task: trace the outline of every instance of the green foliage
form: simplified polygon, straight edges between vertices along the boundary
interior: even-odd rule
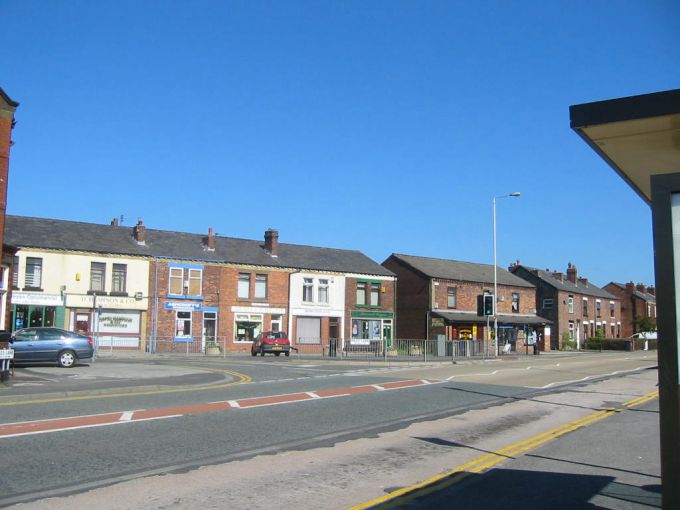
[[[653,321],[650,317],[642,316],[637,316],[634,320],[636,327],[639,332],[653,332],[657,330],[656,326]]]

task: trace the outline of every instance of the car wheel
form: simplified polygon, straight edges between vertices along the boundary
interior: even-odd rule
[[[76,362],[77,358],[75,352],[71,350],[65,350],[60,353],[58,357],[58,365],[63,368],[70,368],[74,366]]]
[[[265,354],[264,350],[260,350],[260,354],[261,356],[265,356]]]
[[[280,352],[276,352],[277,353],[274,353],[276,357],[277,355],[277,358],[280,354]]]
[[[290,356],[290,352],[285,352],[285,356],[288,357]]]

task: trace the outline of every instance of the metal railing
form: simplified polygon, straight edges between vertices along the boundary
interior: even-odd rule
[[[399,362],[421,362],[472,359],[481,359],[494,357],[492,343],[481,340],[431,340],[409,339],[363,340],[351,340],[306,338],[301,341],[295,338],[291,343],[291,356],[298,358],[317,358],[352,361]],[[174,337],[140,338],[113,337],[109,336],[96,341],[97,356],[113,356],[117,353],[130,352],[142,352],[150,354],[172,354],[190,356],[204,355],[209,356],[250,355],[252,342],[235,342],[225,337],[194,337],[178,338]]]

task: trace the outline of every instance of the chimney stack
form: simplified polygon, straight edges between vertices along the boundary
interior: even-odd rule
[[[133,228],[133,236],[135,240],[138,244],[145,244],[146,235],[146,231],[142,219],[138,219],[137,224]]]
[[[211,251],[215,251],[216,243],[213,228],[209,226],[208,232],[208,236],[203,239],[204,245],[206,250]]]
[[[646,293],[647,288],[644,284],[640,283],[639,282],[636,286],[636,290],[643,293]]]
[[[273,257],[278,257],[278,240],[279,234],[277,230],[269,228],[265,233],[265,250]]]
[[[578,283],[586,287],[588,286],[588,278],[578,277]]]
[[[564,274],[560,272],[554,271],[553,270],[552,276],[556,279],[561,282],[564,282]]]
[[[576,266],[571,263],[568,263],[567,274],[567,279],[572,283],[577,284],[577,270]]]
[[[113,218],[111,221],[110,225],[113,226],[119,226],[119,222],[118,218]]]
[[[647,289],[647,293],[652,295],[655,296],[655,287],[653,286],[648,286]]]

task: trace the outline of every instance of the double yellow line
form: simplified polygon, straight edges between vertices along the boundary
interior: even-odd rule
[[[471,474],[478,474],[486,471],[507,459],[516,457],[520,454],[549,442],[568,433],[604,419],[621,410],[611,408],[602,410],[547,431],[541,434],[503,448],[495,452],[485,455],[442,474],[436,476],[409,487],[403,488],[381,497],[352,507],[348,510],[362,510],[379,506],[383,510],[407,503],[412,500],[446,488],[459,482]],[[622,404],[626,408],[632,408],[643,404],[658,397],[658,389],[645,395]]]

